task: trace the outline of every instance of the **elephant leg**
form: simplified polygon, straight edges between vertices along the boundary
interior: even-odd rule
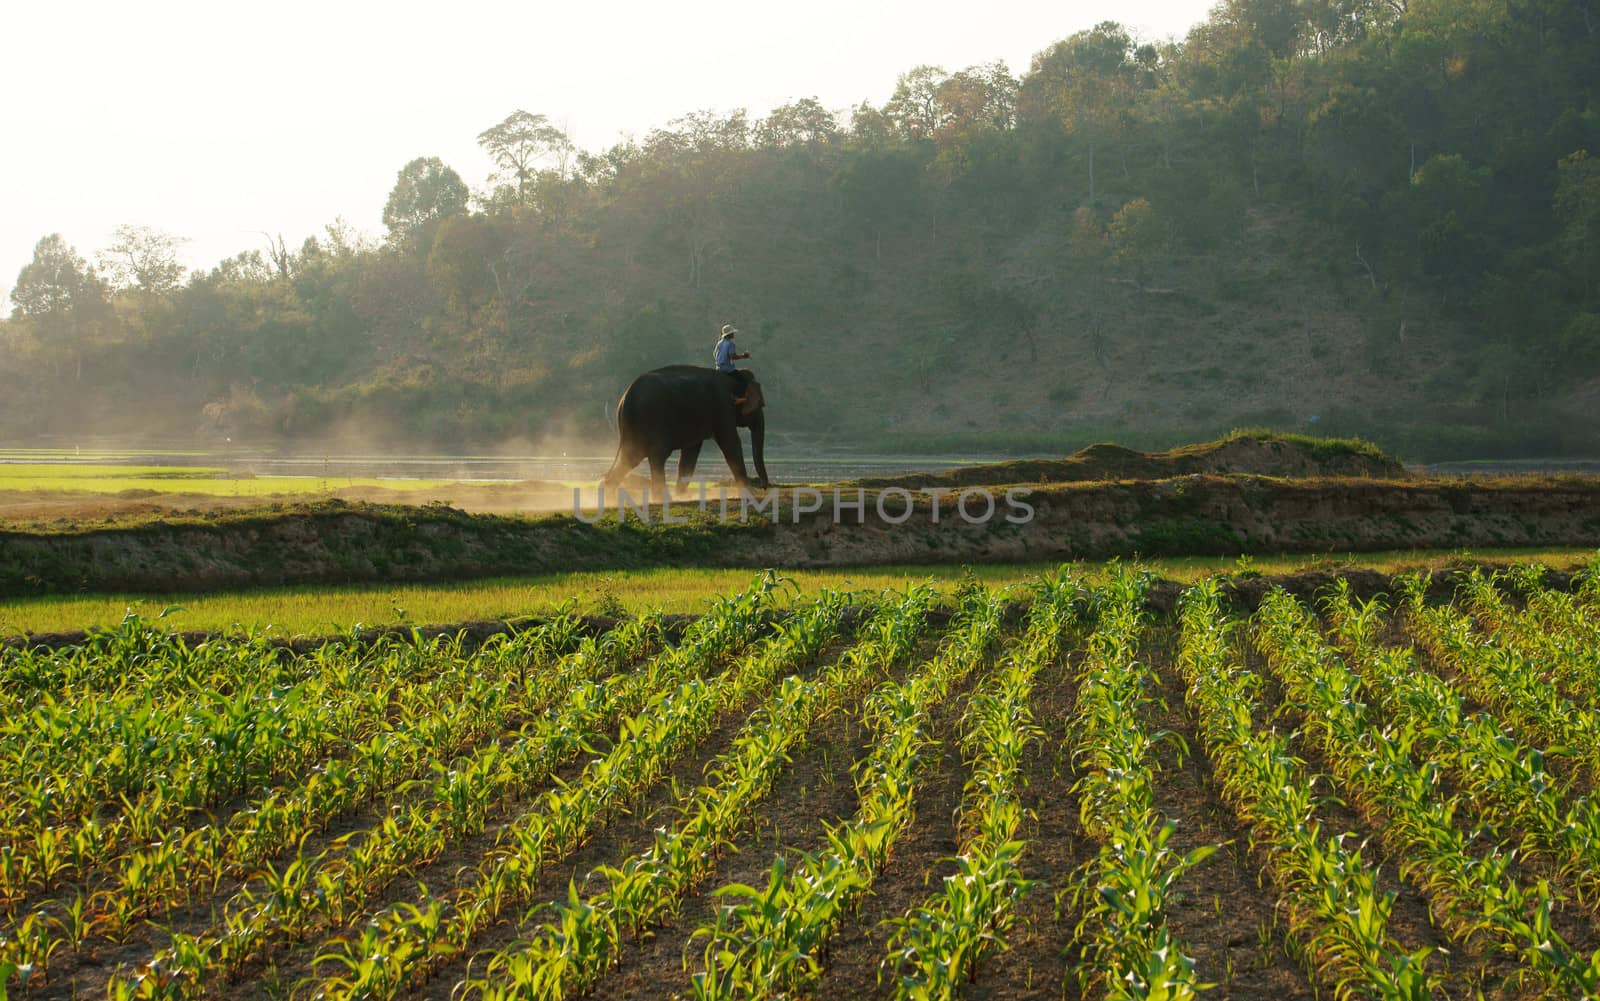
[[[664,451],[653,451],[648,455],[651,474],[651,484],[649,497],[650,503],[663,503],[669,499],[666,484],[665,472],[667,459],[670,453]]]
[[[681,492],[687,489],[689,479],[694,474],[703,442],[697,442],[683,448],[680,452],[678,467],[676,487]]]
[[[632,470],[645,456],[645,450],[632,443],[625,443],[620,445],[612,467],[605,475],[601,482],[602,486],[609,487],[614,487],[621,483]]]
[[[742,442],[736,426],[730,420],[715,430],[714,437],[725,458],[737,485],[745,489],[749,489],[749,480],[745,469]]]

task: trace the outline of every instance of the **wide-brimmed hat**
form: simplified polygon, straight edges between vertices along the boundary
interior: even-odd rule
[[[730,324],[726,324],[721,327],[721,338],[727,338],[735,336],[739,331]]]

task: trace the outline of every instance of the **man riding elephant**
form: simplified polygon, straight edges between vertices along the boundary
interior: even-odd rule
[[[713,356],[715,369],[735,379],[734,395],[736,404],[746,403],[747,387],[750,373],[737,369],[733,362],[750,358],[749,352],[737,353],[734,339],[738,332],[731,324],[724,324],[721,328],[720,337],[715,346]]]

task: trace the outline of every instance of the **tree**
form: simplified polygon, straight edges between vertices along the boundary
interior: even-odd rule
[[[864,101],[851,111],[849,132],[854,145],[859,149],[875,151],[883,149],[893,143],[895,138],[895,125],[883,110],[874,107],[868,102]]]
[[[500,122],[478,134],[477,141],[494,162],[515,181],[518,204],[527,204],[530,193],[530,184],[539,164],[553,162],[558,173],[565,178],[574,146],[563,131],[549,124],[547,117],[518,109]]]
[[[1263,47],[1270,57],[1282,59],[1298,52],[1307,4],[1302,0],[1225,0],[1217,14],[1224,24],[1232,26],[1241,40]]]
[[[1102,330],[1102,299],[1101,284],[1110,254],[1107,236],[1093,210],[1086,206],[1079,206],[1073,214],[1069,248],[1069,260],[1074,264],[1074,269],[1084,280],[1084,293],[1081,298],[1085,308],[1085,325],[1092,357],[1104,373],[1109,387],[1114,376],[1105,353],[1105,341]]]
[[[436,157],[420,157],[408,163],[399,172],[396,184],[389,196],[383,212],[383,221],[394,241],[403,242],[420,235],[425,227],[466,210],[469,192],[458,174]]]
[[[503,280],[506,242],[502,224],[482,216],[453,218],[440,223],[427,260],[427,270],[434,287],[450,306],[466,315],[493,298],[506,296]]]
[[[644,144],[647,154],[663,159],[685,154],[727,153],[746,149],[750,147],[751,130],[745,109],[736,109],[724,115],[709,109],[688,113],[669,121],[666,128],[653,130],[647,136]]]
[[[1086,142],[1088,155],[1089,205],[1096,204],[1096,155],[1098,146],[1119,134],[1117,126],[1124,123],[1133,104],[1135,67],[1133,39],[1121,25],[1108,21],[1076,34],[1035,56],[1030,72],[1028,103],[1050,110],[1068,132]]]
[[[885,227],[902,221],[910,215],[917,203],[919,162],[907,153],[895,151],[880,153],[860,153],[848,159],[833,179],[851,216],[867,227],[873,238],[875,259],[882,259],[882,236]]]
[[[210,281],[221,284],[263,284],[272,280],[276,272],[274,265],[270,265],[259,250],[250,249],[221,261],[217,267],[213,269],[209,276]]]
[[[935,191],[942,195],[956,180],[968,172],[972,146],[982,136],[1009,129],[1016,118],[1017,83],[1003,63],[998,61],[986,66],[974,66],[951,75],[938,85],[934,93],[935,127],[933,133],[936,150],[934,161],[928,166]]]
[[[21,270],[10,296],[14,306],[14,317],[33,320],[64,316],[75,307],[83,305],[88,298],[104,300],[103,284],[83,258],[57,232],[40,239],[36,245],[32,261]]]
[[[1425,273],[1452,277],[1468,282],[1474,280],[1488,262],[1491,252],[1487,239],[1489,206],[1487,196],[1493,173],[1486,167],[1474,167],[1463,155],[1441,154],[1430,158],[1415,173],[1404,197],[1406,212],[1415,231],[1420,260]],[[1397,222],[1404,226],[1406,219],[1403,215]]]
[[[111,316],[105,284],[77,252],[58,234],[50,234],[37,243],[32,261],[21,270],[10,296],[15,307],[13,317],[24,321],[41,343],[51,350],[49,357],[58,374],[62,354],[75,355],[76,377],[81,378],[85,345]]]
[[[1143,197],[1127,202],[1113,217],[1108,228],[1116,259],[1133,267],[1137,286],[1141,292],[1145,291],[1145,277],[1148,265],[1167,241],[1166,229],[1150,202]]]
[[[1591,372],[1600,361],[1600,313],[1579,312],[1570,319],[1559,336],[1558,343],[1566,363]]]
[[[1006,130],[1015,123],[1019,84],[1003,62],[996,61],[989,64],[969,67],[946,78],[935,90],[934,101],[941,133],[958,132],[967,135],[979,130]]]
[[[136,287],[150,295],[165,295],[177,288],[186,270],[177,258],[178,249],[186,240],[148,226],[125,224],[114,230],[114,243],[98,256],[99,264],[115,288]]]
[[[1583,284],[1585,295],[1592,294],[1595,279],[1600,276],[1600,162],[1590,156],[1587,151],[1579,150],[1559,162],[1559,181],[1554,201],[1557,217],[1564,225],[1558,238],[1558,247]]]
[[[768,116],[756,124],[757,139],[761,145],[779,147],[831,145],[839,138],[839,127],[834,115],[828,111],[814,97],[804,99],[774,108]]]
[[[925,140],[933,138],[943,120],[938,94],[947,77],[946,72],[939,66],[921,65],[900,76],[894,93],[883,109],[884,113],[894,124],[901,137],[912,140]]]
[[[361,255],[375,248],[374,241],[366,234],[356,229],[342,216],[338,216],[324,227],[326,240],[319,241],[320,248],[336,259],[347,259]]]
[[[1410,177],[1408,147],[1403,129],[1374,88],[1340,84],[1333,87],[1325,100],[1308,115],[1305,135],[1306,161],[1314,177],[1322,181],[1326,193],[1333,198],[1371,198],[1378,192],[1395,188],[1399,179]]]

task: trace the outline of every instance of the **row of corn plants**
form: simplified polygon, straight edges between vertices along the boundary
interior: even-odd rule
[[[1591,616],[1600,618],[1600,549],[1589,561],[1574,577],[1574,589],[1583,607]]]
[[[1460,829],[1461,794],[1442,795],[1441,766],[1435,761],[1414,762],[1411,752],[1422,738],[1414,726],[1402,720],[1379,728],[1366,705],[1366,687],[1324,640],[1308,610],[1279,589],[1268,594],[1257,615],[1257,645],[1305,717],[1307,729],[1320,746],[1337,778],[1354,794],[1355,803],[1367,813],[1401,863],[1401,874],[1429,895],[1435,919],[1458,941],[1480,940],[1520,961],[1519,977],[1536,979],[1548,990],[1590,997],[1600,990],[1600,955],[1580,956],[1555,930],[1550,912],[1559,899],[1545,880],[1528,888],[1513,873],[1514,853],[1497,844],[1472,852],[1482,833]]]
[[[412,707],[425,707],[451,695],[464,676],[447,669],[462,662],[459,637],[413,638],[407,641],[387,640],[353,656],[319,652],[301,660],[299,671],[277,667],[278,652],[247,647],[265,658],[252,678],[238,658],[225,658],[222,667],[231,674],[210,685],[199,679],[178,698],[156,699],[144,690],[119,690],[113,693],[68,691],[42,694],[26,711],[0,718],[0,763],[25,779],[0,790],[0,824],[27,817],[37,826],[81,819],[86,813],[119,808],[129,799],[154,790],[178,807],[210,807],[292,776],[345,741],[358,738]],[[188,658],[190,665],[210,664],[218,658]]]
[[[872,751],[854,767],[859,807],[852,817],[827,831],[827,846],[814,854],[806,853],[791,867],[783,855],[773,862],[764,888],[732,883],[715,892],[723,900],[712,920],[690,935],[690,952],[699,947],[702,967],[691,975],[693,994],[698,1000],[787,998],[802,992],[821,971],[828,940],[858,897],[869,889],[897,840],[913,821],[913,799],[924,755],[932,740],[928,732],[931,713],[958,683],[985,664],[999,636],[1002,605],[985,593],[967,595],[938,653],[908,681],[883,685],[867,699],[863,714],[876,740]]]
[[[1544,567],[1532,564],[1489,576],[1475,569],[1461,585],[1461,596],[1467,609],[1491,631],[1491,639],[1496,645],[1516,649],[1543,667],[1545,680],[1586,711],[1600,708],[1600,658],[1594,654],[1600,646],[1600,623],[1575,595],[1543,586]],[[1498,587],[1502,582],[1515,586],[1526,598],[1526,608],[1514,610]]]
[[[238,638],[211,637],[194,643],[130,609],[115,628],[92,627],[81,642],[59,647],[21,645],[0,647],[0,703],[8,712],[27,707],[46,695],[86,698],[104,694],[139,693],[154,702],[180,701],[191,693],[217,687],[225,689],[267,678],[284,687],[307,679],[318,660],[316,654],[297,658],[264,635],[254,634]],[[348,660],[346,637],[321,645],[341,652],[339,659]]]
[[[1561,781],[1546,770],[1544,750],[1527,747],[1493,717],[1482,713],[1469,714],[1455,689],[1420,666],[1412,648],[1386,648],[1376,639],[1387,609],[1378,598],[1363,603],[1352,598],[1347,583],[1341,580],[1327,602],[1327,615],[1344,650],[1361,671],[1388,719],[1405,721],[1419,737],[1418,748],[1449,769],[1452,778],[1499,841],[1509,832],[1518,832],[1521,854],[1547,861],[1556,871],[1556,881],[1572,884],[1581,899],[1600,891],[1600,805],[1590,796],[1571,796],[1571,781]]]
[[[600,665],[629,663],[659,637],[659,618],[632,622],[598,642],[592,638],[554,669],[549,658],[575,635],[576,618],[564,616],[508,642],[494,640],[468,658],[444,659],[432,680],[409,685],[379,684],[370,692],[343,702],[368,705],[382,725],[368,736],[364,728],[340,740],[343,756],[328,758],[297,785],[278,787],[233,814],[225,824],[208,821],[192,829],[187,822],[195,809],[189,798],[160,787],[126,804],[119,816],[28,830],[15,838],[0,861],[0,896],[10,900],[23,886],[42,891],[71,879],[86,879],[112,859],[118,864],[90,893],[116,896],[132,875],[133,907],[126,916],[144,916],[158,902],[171,906],[184,900],[173,891],[214,886],[229,868],[238,875],[328,824],[332,819],[403,782],[420,777],[461,750],[536,714],[569,685],[592,678]],[[167,887],[156,877],[162,866],[151,863],[175,852],[190,860],[185,872],[172,874]],[[525,679],[529,671],[555,675],[530,688]],[[322,697],[324,705],[341,697],[330,692]]]
[[[1016,903],[1032,884],[1023,876],[1021,862],[1025,844],[1016,837],[1024,813],[1022,761],[1030,746],[1042,736],[1029,709],[1036,674],[1057,662],[1062,636],[1077,617],[1079,586],[1071,574],[1057,573],[1035,583],[1027,629],[1021,642],[1007,655],[981,691],[970,700],[962,722],[962,752],[971,769],[956,818],[958,841],[957,872],[944,878],[942,890],[897,919],[884,969],[893,974],[895,997],[909,999],[956,998],[964,982],[975,980],[979,962],[991,951],[1005,946],[1003,937],[1013,920]]]
[[[1228,620],[1220,606],[1218,582],[1209,579],[1183,593],[1179,607],[1181,634],[1178,663],[1187,685],[1186,700],[1198,723],[1215,778],[1232,809],[1250,826],[1252,844],[1264,853],[1299,950],[1311,976],[1330,985],[1335,998],[1416,1001],[1434,996],[1438,981],[1426,970],[1429,948],[1407,953],[1388,930],[1396,893],[1378,890],[1377,871],[1343,835],[1327,835],[1317,815],[1315,784],[1283,734],[1256,727],[1262,678],[1241,665]]]
[[[1519,565],[1500,572],[1500,576],[1510,581],[1528,600],[1528,609],[1546,623],[1567,630],[1580,637],[1593,640],[1600,639],[1600,550],[1573,574],[1569,591],[1544,586],[1547,567],[1536,563]]]
[[[1075,786],[1083,828],[1100,844],[1095,858],[1088,862],[1070,892],[1073,909],[1081,915],[1073,936],[1083,958],[1074,969],[1082,993],[1096,987],[1112,998],[1190,998],[1202,991],[1192,961],[1167,928],[1167,913],[1181,876],[1217,850],[1207,845],[1181,855],[1169,846],[1177,826],[1156,807],[1154,789],[1157,746],[1168,740],[1182,744],[1177,734],[1149,731],[1141,718],[1155,703],[1148,691],[1156,683],[1152,670],[1137,657],[1145,622],[1143,605],[1148,576],[1121,566],[1096,598],[1097,628],[1088,641],[1071,728],[1073,758],[1084,773]]]
[[[426,778],[451,790],[469,786],[495,764],[507,760],[493,743],[451,768],[443,764],[468,741],[502,733],[508,724],[531,717],[581,684],[594,682],[608,669],[620,669],[644,654],[658,633],[659,619],[645,619],[622,625],[598,640],[585,639],[579,650],[559,661],[539,684],[525,687],[505,679],[482,678],[465,688],[462,700],[431,718],[420,718],[408,729],[383,732],[353,748],[350,758],[336,759],[307,775],[300,785],[275,791],[264,800],[235,814],[227,824],[161,832],[117,860],[92,891],[82,891],[61,906],[70,921],[50,916],[61,941],[75,950],[96,933],[122,938],[135,920],[157,918],[201,894],[215,892],[225,876],[243,878],[264,869],[270,883],[278,875],[268,860],[301,844],[337,816]],[[297,856],[286,868],[312,876],[313,867]]]
[[[573,883],[566,901],[547,905],[552,911],[531,937],[489,957],[484,976],[464,982],[459,995],[486,999],[557,998],[589,990],[616,961],[626,936],[637,938],[661,920],[675,915],[683,896],[705,879],[772,789],[793,754],[805,747],[816,724],[860,697],[883,674],[910,656],[927,629],[934,592],[925,585],[910,589],[903,600],[884,607],[858,630],[858,642],[827,669],[808,681],[792,675],[784,680],[774,702],[755,713],[727,751],[708,765],[708,780],[679,805],[681,820],[670,830],[658,829],[653,845],[616,865],[598,868],[586,881],[605,882],[605,889],[584,897]]]
[[[1530,739],[1560,747],[1595,780],[1600,780],[1600,715],[1578,704],[1548,680],[1549,672],[1561,670],[1543,657],[1530,654],[1502,636],[1500,641],[1478,630],[1471,616],[1453,607],[1428,605],[1421,576],[1414,575],[1400,578],[1409,632],[1438,663],[1456,671],[1456,683],[1475,699],[1489,707]]]
[[[388,796],[396,784],[437,771],[448,752],[472,736],[502,733],[508,712],[522,718],[580,681],[600,674],[603,667],[620,668],[640,657],[659,637],[659,620],[651,618],[624,625],[598,640],[588,639],[553,668],[543,683],[507,689],[505,679],[482,679],[466,683],[464,700],[431,718],[418,716],[410,729],[384,732],[352,748],[348,758],[335,759],[307,775],[300,785],[274,790],[266,799],[235,813],[227,824],[129,833],[136,846],[105,871],[91,874],[91,888],[78,890],[65,900],[15,916],[1,937],[0,958],[12,951],[27,968],[45,974],[51,956],[67,947],[75,952],[96,935],[122,939],[136,921],[160,916],[200,894],[214,892],[226,875],[245,876],[272,855],[297,846],[336,816],[376,797]],[[91,854],[80,846],[68,846],[80,867]],[[467,660],[468,669],[486,666],[486,660]],[[535,652],[535,643],[521,643],[515,649]],[[520,672],[528,656],[513,660]]]
[[[608,753],[591,761],[574,782],[543,794],[533,808],[500,831],[496,847],[478,867],[466,873],[456,891],[439,897],[423,891],[419,904],[406,903],[373,916],[353,935],[335,937],[319,948],[314,979],[318,998],[398,997],[436,968],[466,953],[475,934],[513,908],[531,904],[544,868],[582,845],[607,818],[641,796],[708,736],[724,713],[743,705],[816,656],[836,634],[846,599],[840,594],[826,594],[781,623],[760,649],[715,678],[691,677],[666,694],[658,695],[621,725],[619,737]],[[694,675],[695,654],[686,654],[683,670]]]
[[[524,673],[527,660],[546,650],[570,646],[579,622],[570,613],[513,639],[497,638],[469,658],[461,656],[459,637],[387,642],[341,663],[322,651],[302,659],[316,663],[303,680],[283,687],[284,670],[262,663],[256,679],[219,678],[217,684],[194,692],[184,704],[157,706],[136,690],[109,700],[94,695],[51,694],[19,718],[0,725],[0,751],[19,778],[6,789],[7,805],[0,809],[0,829],[12,834],[0,863],[0,901],[14,906],[28,890],[42,891],[74,878],[82,878],[130,844],[165,842],[176,825],[181,836],[196,818],[212,823],[208,808],[233,797],[258,794],[304,772],[314,762],[326,763],[387,731],[412,729],[431,719],[440,704],[484,696],[484,678]],[[239,658],[221,658],[227,672],[243,670]],[[279,652],[247,645],[258,654],[275,658]],[[169,647],[158,647],[179,660],[185,656]]]
[[[514,733],[421,780],[373,826],[339,839],[314,856],[298,852],[281,865],[268,864],[218,908],[215,923],[194,935],[173,933],[171,945],[136,970],[112,982],[126,996],[181,996],[200,993],[208,980],[228,977],[281,942],[299,940],[323,930],[343,927],[394,880],[437,857],[451,845],[483,830],[493,811],[545,788],[558,768],[592,747],[618,718],[635,719],[688,681],[718,669],[759,635],[769,614],[776,582],[770,578],[750,590],[722,600],[688,629],[679,644],[654,657],[645,669],[581,684]],[[544,684],[530,675],[529,688]]]

